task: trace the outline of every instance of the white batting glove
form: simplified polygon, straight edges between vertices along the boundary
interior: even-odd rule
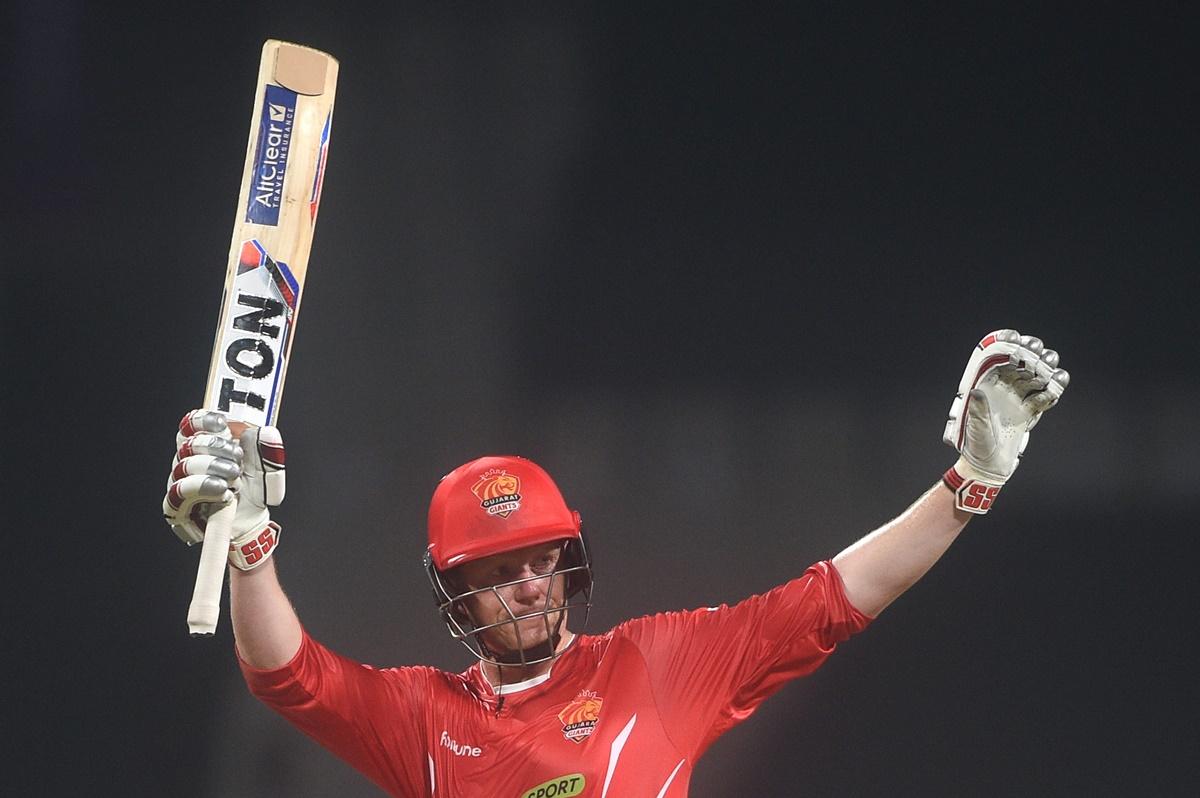
[[[991,332],[978,344],[967,365],[950,411],[942,440],[960,453],[960,459],[943,475],[943,481],[955,494],[958,509],[977,514],[987,513],[1001,488],[1016,470],[1029,438],[1029,433],[1044,412],[1055,405],[1069,383],[1069,373],[1059,367],[1059,354],[1045,347],[1040,339],[1008,329]]]
[[[262,564],[273,553],[279,542],[280,527],[270,519],[267,507],[280,505],[285,493],[285,452],[280,434],[275,427],[247,427],[238,441],[234,441],[223,413],[197,409],[184,415],[176,438],[177,450],[163,503],[164,517],[177,536],[190,546],[202,541],[207,520],[216,510],[237,496],[238,504],[233,526],[229,562],[242,570],[250,570]]]

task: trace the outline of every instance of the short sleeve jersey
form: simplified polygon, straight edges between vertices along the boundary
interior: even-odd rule
[[[262,671],[240,663],[251,692],[303,731],[394,796],[450,798],[551,798],[629,796],[684,798],[695,763],[717,737],[746,718],[788,680],[813,672],[841,642],[870,622],[847,601],[841,580],[831,563],[821,561],[790,582],[736,604],[649,616],[625,622],[603,635],[583,635],[554,663],[549,675],[497,695],[477,664],[457,675],[429,667],[373,668],[340,656],[306,635],[296,656],[279,670]]]

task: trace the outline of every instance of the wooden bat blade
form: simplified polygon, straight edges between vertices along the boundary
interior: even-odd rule
[[[325,52],[270,39],[264,46],[236,217],[227,263],[226,285],[203,406],[225,412],[230,418],[262,426],[274,423],[278,412],[305,283],[327,157],[339,63]]]

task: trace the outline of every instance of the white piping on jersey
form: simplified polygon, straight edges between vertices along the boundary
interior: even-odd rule
[[[509,684],[504,684],[492,687],[494,694],[499,695],[506,695],[523,691],[544,683],[550,678],[550,673],[548,670],[546,673],[521,682]]]
[[[435,793],[436,784],[435,779],[435,773],[434,762],[431,755],[427,754],[430,776],[430,794],[432,797]]]
[[[526,690],[541,684],[549,679],[552,671],[552,666],[546,673],[523,681],[510,684],[502,684],[498,686],[491,685],[490,681],[484,673],[484,681],[492,690],[494,695],[508,695]],[[570,637],[566,638],[569,645],[575,637],[575,633],[569,633]]]
[[[601,798],[606,798],[610,783],[623,748],[636,722],[637,716],[638,715],[634,714],[624,728],[613,741],[610,751],[610,757],[608,769],[604,783]]]
[[[671,774],[658,793],[656,798],[664,798],[668,788],[673,781],[677,773],[686,760],[682,758],[679,763],[675,767]]]

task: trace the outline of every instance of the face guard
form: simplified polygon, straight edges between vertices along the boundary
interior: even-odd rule
[[[559,557],[553,571],[472,590],[459,592],[453,581],[435,566],[432,556],[427,552],[424,558],[425,568],[434,591],[439,611],[453,638],[460,641],[480,660],[498,666],[528,666],[555,660],[571,646],[557,651],[563,625],[571,610],[582,610],[583,617],[577,626],[582,630],[590,614],[593,579],[587,549],[581,536],[562,541]],[[500,590],[536,580],[548,580],[542,608],[517,616]],[[469,598],[491,592],[509,617],[488,624],[478,625],[469,610]],[[495,652],[487,644],[485,637],[487,631],[509,625],[516,641],[515,651]],[[521,622],[540,617],[547,633],[544,642],[527,646],[523,641]],[[563,605],[554,605],[554,588],[557,583],[563,583]]]

